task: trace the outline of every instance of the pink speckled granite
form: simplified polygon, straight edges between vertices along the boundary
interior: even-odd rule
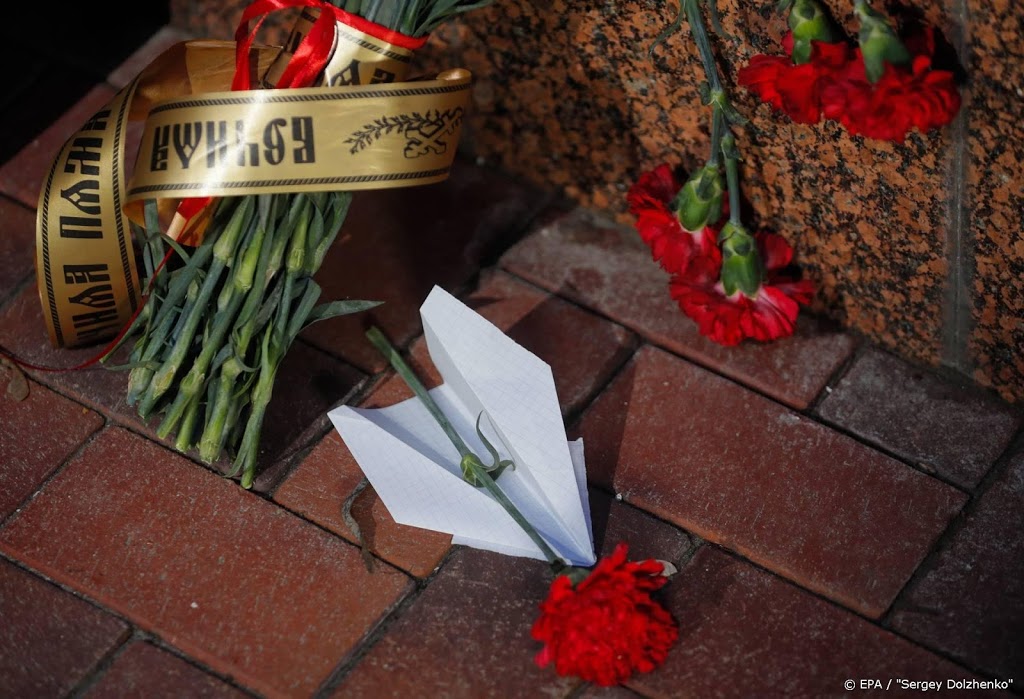
[[[1024,342],[1024,276],[1020,267],[1024,254],[1022,169],[1024,137],[1018,114],[1024,34],[1024,15],[1018,5],[947,0],[937,3],[904,3],[904,12],[938,28],[941,38],[940,62],[968,77],[961,123],[895,144],[852,137],[837,124],[798,125],[773,113],[740,88],[734,91],[735,103],[752,121],[737,134],[745,160],[742,175],[748,222],[784,234],[796,247],[798,259],[821,287],[815,307],[899,354],[931,364],[947,363],[1014,400],[1024,395],[1024,361],[1017,350]],[[424,74],[459,64],[475,73],[475,104],[464,130],[464,148],[507,170],[626,222],[624,194],[639,173],[663,161],[691,169],[706,156],[708,115],[698,102],[699,62],[684,28],[647,58],[652,40],[674,15],[673,4],[638,0],[616,2],[502,0],[436,32],[420,57]],[[756,53],[780,53],[779,42],[785,27],[769,0],[757,3],[723,0],[718,3],[728,35],[716,43],[725,84],[734,88],[737,71]],[[172,0],[174,23],[190,31],[228,38],[244,1]],[[824,0],[850,37],[855,29],[850,1]],[[267,40],[280,41],[281,29],[271,29]]]

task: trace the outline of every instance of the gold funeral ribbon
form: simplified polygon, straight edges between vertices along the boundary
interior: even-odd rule
[[[41,192],[37,215],[37,265],[41,299],[51,341],[56,347],[72,347],[112,337],[131,320],[143,297],[134,256],[129,222],[143,223],[142,201],[157,198],[162,218],[168,220],[181,199],[268,193],[395,188],[437,182],[447,178],[457,149],[463,115],[470,98],[470,74],[460,69],[445,72],[436,79],[405,82],[412,51],[375,35],[340,22],[335,25],[334,49],[319,87],[230,92],[236,67],[236,42],[190,41],[170,47],[72,136],[55,159]],[[305,11],[285,48],[256,47],[248,54],[252,71],[273,84],[318,14]],[[201,234],[209,218],[209,209],[189,224],[189,241]]]

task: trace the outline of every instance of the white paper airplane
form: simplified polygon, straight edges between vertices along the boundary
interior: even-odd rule
[[[554,551],[571,565],[592,566],[595,561],[582,441],[567,442],[550,366],[442,289],[436,286],[420,309],[429,353],[445,384],[429,392],[469,447],[488,465],[491,460],[475,429],[481,415],[481,429],[503,459],[512,459],[516,467],[503,471],[496,483]],[[539,548],[489,493],[462,480],[459,454],[420,400],[413,398],[385,409],[356,409],[344,406],[329,413],[330,419],[396,522],[451,534],[455,543],[517,556],[545,559]]]

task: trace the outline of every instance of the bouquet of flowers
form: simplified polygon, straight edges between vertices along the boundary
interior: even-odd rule
[[[145,419],[157,413],[162,418],[157,432],[162,438],[177,431],[176,447],[184,451],[198,444],[200,458],[211,463],[226,449],[234,456],[234,474],[241,471],[243,488],[252,485],[263,417],[272,394],[277,368],[300,331],[312,322],[373,307],[373,302],[351,301],[315,306],[320,290],[313,278],[344,222],[353,194],[347,190],[312,194],[275,194],[222,199],[201,245],[193,251],[188,263],[174,280],[173,294],[165,280],[150,298],[145,324],[136,323],[140,335],[131,356],[136,365],[129,382],[128,399]],[[443,0],[410,0],[403,2],[333,0],[345,14],[321,11],[303,36],[293,36],[288,45],[299,47],[287,63],[278,58],[278,85],[287,84],[297,60],[309,60],[300,54],[302,42],[315,35],[320,25],[336,26],[334,19],[362,18],[367,24],[352,22],[359,29],[386,29],[385,40],[408,47],[422,45],[431,29],[459,13],[490,3]],[[146,251],[150,264],[162,258],[165,238],[150,234]],[[238,39],[242,43],[242,31],[255,13],[251,6],[244,16]],[[306,69],[304,82],[322,79],[322,75]],[[360,82],[357,76],[342,77],[332,83]],[[365,57],[358,70],[366,71]]]
[[[281,362],[299,334],[309,323],[374,307],[374,302],[343,300],[317,305],[321,290],[313,279],[345,220],[355,189],[413,185],[444,180],[450,168],[469,91],[469,72],[452,69],[433,81],[404,83],[414,50],[425,44],[429,31],[462,12],[488,5],[489,0],[256,0],[244,10],[233,46],[220,41],[179,44],[160,57],[66,144],[40,197],[41,292],[52,339],[56,345],[82,344],[122,331],[101,356],[105,361],[120,344],[131,340],[127,402],[145,419],[159,418],[158,436],[174,438],[179,451],[197,448],[200,459],[212,463],[227,451],[244,488],[253,483],[263,421]],[[266,14],[287,9],[302,10],[285,49],[253,45]],[[140,113],[147,118],[134,175],[125,186],[125,124]],[[128,227],[140,243],[144,280],[137,281]],[[346,126],[344,132],[316,135],[325,124]],[[224,92],[233,54],[232,96]],[[306,97],[281,88],[317,88]],[[106,245],[104,263],[93,263],[101,246]]]

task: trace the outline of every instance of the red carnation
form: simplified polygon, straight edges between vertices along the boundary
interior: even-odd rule
[[[546,644],[534,660],[542,668],[553,662],[558,675],[573,675],[602,686],[612,686],[626,681],[636,672],[649,672],[662,663],[679,635],[674,618],[650,595],[667,583],[662,564],[656,561],[627,562],[627,545],[619,544],[612,555],[602,560],[585,579],[574,587],[569,576],[563,575],[556,578],[545,601],[541,604],[541,614],[532,628],[532,637]]]
[[[767,341],[792,335],[800,304],[808,305],[814,290],[813,283],[807,280],[795,280],[783,274],[782,270],[791,264],[793,253],[792,249],[781,236],[760,231],[755,237],[767,277],[752,298],[739,291],[727,297],[720,279],[722,257],[717,248],[710,254],[694,261],[683,275],[675,275],[670,284],[671,294],[685,314],[697,322],[701,334],[720,344],[727,346],[737,345],[745,338]]]
[[[857,49],[856,58],[822,91],[822,103],[825,116],[840,121],[851,133],[878,139],[902,142],[908,132],[916,127],[921,133],[948,124],[959,110],[961,100],[952,72],[931,69],[934,44],[932,29],[928,27],[923,34],[906,43],[913,57],[909,66],[896,66],[887,63],[881,79],[873,85],[868,79],[861,51]]]
[[[690,233],[683,228],[676,213],[670,209],[670,204],[682,187],[667,164],[661,164],[652,171],[642,174],[626,195],[630,212],[637,217],[635,226],[642,239],[652,251],[653,258],[668,272],[674,274],[683,272],[693,257],[705,253],[703,232]]]
[[[832,43],[813,41],[810,62],[795,66],[790,58],[793,50],[792,32],[788,32],[783,42],[788,57],[763,55],[755,55],[748,65],[739,71],[738,82],[752,91],[763,101],[786,114],[796,123],[813,124],[820,120],[822,108],[821,99],[822,88],[834,75],[843,70],[849,59],[849,49],[845,43]]]

